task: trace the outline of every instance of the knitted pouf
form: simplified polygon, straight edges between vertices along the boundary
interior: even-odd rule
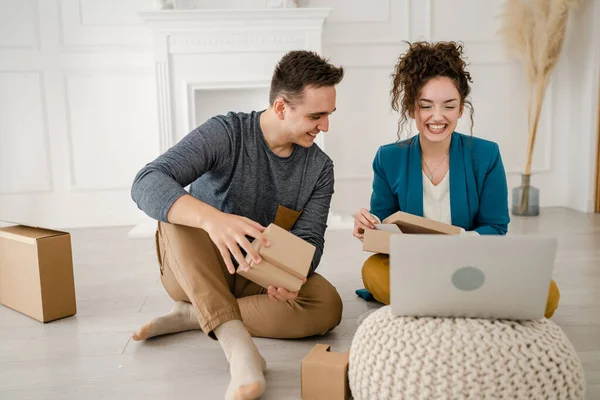
[[[581,363],[571,343],[561,329],[548,319],[518,322],[514,321],[458,318],[426,318],[394,317],[388,305],[376,311],[363,321],[357,331],[350,348],[349,385],[355,400],[400,399],[584,399],[585,381]]]

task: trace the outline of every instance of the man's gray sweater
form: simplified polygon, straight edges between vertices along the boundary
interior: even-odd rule
[[[304,210],[290,232],[315,245],[316,249],[312,267],[313,271],[318,266],[324,246],[324,236],[331,199],[334,191],[333,161],[315,144],[308,149],[295,145],[292,154],[287,157],[280,157],[271,151],[264,138],[260,125],[260,112],[245,113],[230,113],[225,116],[213,117],[191,132],[178,143],[143,168],[136,176],[132,188],[132,197],[140,209],[154,219],[167,222],[167,213],[176,200],[187,193],[183,188],[190,184],[190,195],[226,213],[244,216],[266,226],[273,222],[279,205],[298,211]]]

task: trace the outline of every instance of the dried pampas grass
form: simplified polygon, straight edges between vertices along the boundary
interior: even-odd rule
[[[528,138],[527,157],[524,173],[528,178],[531,174],[531,168],[537,130],[546,88],[551,74],[559,59],[563,45],[568,17],[570,10],[577,6],[580,0],[506,0],[503,14],[500,33],[504,40],[505,46],[511,54],[521,61],[529,85],[528,106]],[[528,206],[528,196],[529,190],[524,190],[521,207],[525,210]]]

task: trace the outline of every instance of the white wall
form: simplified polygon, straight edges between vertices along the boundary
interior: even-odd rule
[[[333,208],[340,213],[353,213],[360,207],[368,207],[372,177],[371,164],[376,150],[379,146],[396,140],[396,118],[389,104],[390,76],[397,58],[406,48],[403,40],[454,40],[464,42],[473,80],[472,99],[475,110],[474,135],[496,141],[500,144],[503,160],[508,174],[509,190],[519,185],[521,172],[524,168],[527,139],[527,93],[521,65],[507,56],[496,33],[499,27],[498,16],[504,1],[454,0],[400,0],[396,1],[378,0],[370,1],[368,11],[361,0],[305,0],[301,4],[312,6],[330,6],[334,9],[326,25],[324,40],[325,52],[332,60],[346,68],[346,76],[339,89],[338,107],[325,140],[327,152],[334,158],[337,174],[336,193]],[[586,0],[574,16],[575,29],[570,29],[565,45],[565,54],[549,86],[542,114],[534,158],[532,184],[541,189],[541,206],[567,206],[583,211],[592,211],[594,154],[595,147],[599,60],[598,27],[591,22],[598,19],[598,2]],[[469,134],[468,113],[459,124],[459,130]]]
[[[135,172],[158,152],[155,90],[151,35],[136,15],[138,10],[151,9],[153,0],[0,0],[0,219],[53,227],[68,227],[131,224],[142,216],[129,197],[129,189]]]
[[[577,13],[573,14],[570,22],[565,51],[557,72],[564,86],[561,92],[565,98],[570,100],[568,104],[564,103],[560,110],[561,120],[563,127],[560,133],[567,142],[565,148],[560,150],[562,154],[566,154],[564,167],[565,175],[565,206],[576,209],[590,212],[594,211],[594,186],[596,166],[597,132],[598,126],[600,61],[600,0],[587,0],[581,6]]]
[[[129,187],[136,171],[159,152],[152,38],[136,12],[151,9],[154,0],[0,0],[0,219],[60,228],[83,226],[132,225],[142,218],[129,196]],[[333,208],[336,213],[347,214],[369,204],[372,159],[378,146],[395,140],[396,116],[391,113],[389,103],[390,75],[398,55],[406,48],[402,40],[464,40],[471,64],[475,118],[474,134],[500,142],[510,187],[517,186],[526,148],[525,87],[520,65],[505,56],[496,33],[498,26],[497,13],[503,1],[455,0],[299,0],[301,6],[334,7],[325,27],[324,53],[346,68],[346,76],[338,90],[338,107],[325,141],[327,151],[335,161],[337,182]],[[532,183],[542,190],[542,205],[563,205],[590,212],[592,203],[599,56],[598,51],[598,1],[587,0],[573,18],[562,59],[553,78],[544,109],[534,163],[535,176]]]

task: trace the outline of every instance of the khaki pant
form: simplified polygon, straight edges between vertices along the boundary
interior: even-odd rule
[[[381,303],[386,304],[390,304],[390,288],[389,255],[375,254],[367,259],[364,264],[362,270],[362,279],[366,289],[372,294],[375,299]],[[545,318],[551,318],[558,306],[560,295],[559,290],[554,280],[551,280],[545,312]]]
[[[159,222],[156,234],[156,243],[162,283],[172,300],[191,302],[195,308],[201,328],[205,333],[214,338],[213,330],[225,322],[236,319],[241,320],[252,336],[272,338],[299,338],[324,334],[335,328],[342,320],[342,301],[336,289],[323,276],[313,273],[302,287],[297,298],[292,301],[273,301],[268,297],[266,289],[236,274],[230,275],[216,246],[204,230],[178,225]]]

